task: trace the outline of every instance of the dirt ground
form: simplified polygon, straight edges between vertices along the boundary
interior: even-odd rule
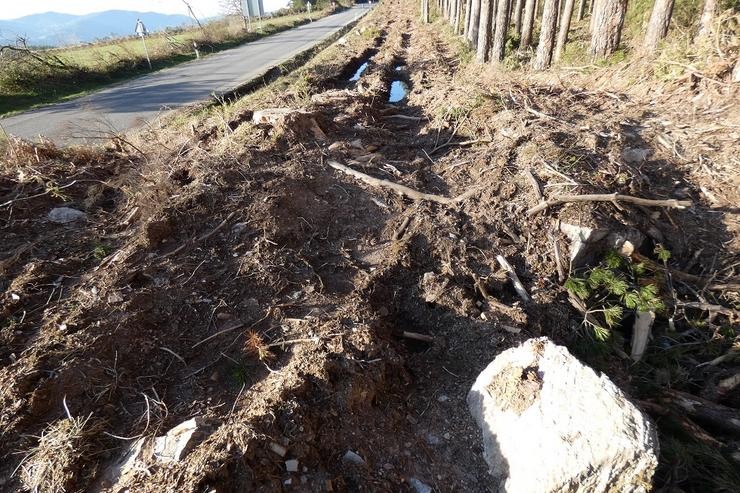
[[[57,149],[49,144],[7,143],[0,178],[0,491],[418,491],[420,481],[437,491],[491,491],[478,431],[467,410],[466,395],[477,374],[500,352],[532,336],[548,335],[609,376],[659,423],[663,455],[655,486],[666,491],[707,491],[705,475],[714,478],[710,490],[733,491],[737,436],[685,418],[662,397],[665,388],[686,391],[738,411],[740,396],[717,391],[717,383],[738,371],[730,356],[738,346],[739,188],[737,147],[740,118],[738,88],[698,78],[636,87],[579,73],[516,76],[466,62],[468,54],[439,24],[419,25],[414,3],[388,0],[342,40],[296,74],[231,104],[202,111],[100,148]],[[654,247],[659,242],[671,251],[671,280],[672,316],[659,314],[645,360],[638,365],[618,355],[630,352],[628,322],[608,352],[584,333],[582,314],[572,307],[557,264],[567,277],[569,244],[556,221],[616,230],[638,230],[647,238],[638,253],[657,263]],[[163,464],[147,454],[119,478],[115,466],[135,443],[150,448],[152,439],[194,416],[200,425],[194,448],[178,463]],[[616,193],[650,198],[691,200],[691,208],[675,209],[592,202],[562,204],[528,216],[527,210],[539,202],[528,170],[547,199],[558,193]],[[409,199],[386,187],[367,184],[328,165],[332,162],[430,194],[462,200],[446,203]],[[277,106],[302,110],[275,124],[252,125],[252,112]],[[46,217],[51,208],[64,206],[86,212],[87,221],[56,225]],[[521,301],[495,256],[508,258],[533,300]],[[687,443],[714,449],[703,461],[676,451]],[[400,103],[387,103],[394,80],[405,82],[409,94]],[[678,302],[697,302],[726,307],[721,313],[685,307]],[[706,433],[705,441],[685,436],[689,424]],[[644,159],[630,159],[629,149],[647,150]],[[286,461],[298,460],[297,471],[286,471]],[[357,83],[348,80],[368,60]]]

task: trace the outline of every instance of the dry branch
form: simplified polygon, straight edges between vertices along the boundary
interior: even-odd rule
[[[425,201],[429,201],[445,205],[453,205],[461,202],[469,198],[479,192],[480,188],[475,188],[453,198],[449,198],[442,196],[420,192],[405,186],[383,179],[379,179],[358,171],[352,169],[344,165],[334,161],[328,161],[329,166],[352,176],[373,186],[387,188],[389,188],[399,194],[407,197],[413,200]]]
[[[736,409],[714,403],[687,393],[675,390],[666,390],[663,395],[661,400],[678,408],[688,415],[700,421],[710,424],[715,427],[740,436],[740,412]]]
[[[512,282],[515,289],[520,298],[525,302],[529,302],[530,298],[526,290],[521,282],[512,266],[509,263],[502,255],[497,255],[497,260],[503,269],[506,270],[509,277]]]
[[[611,194],[566,195],[557,195],[552,198],[529,209],[526,214],[531,215],[546,209],[550,207],[564,203],[581,202],[626,202],[644,206],[666,207],[682,209],[693,205],[692,201],[674,199],[656,200],[624,195],[615,193]]]

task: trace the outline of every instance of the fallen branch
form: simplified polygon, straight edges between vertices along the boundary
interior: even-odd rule
[[[530,169],[525,169],[524,172],[525,175],[528,179],[535,193],[538,203],[542,201],[543,197],[539,184],[537,180],[533,174]]]
[[[720,305],[715,305],[706,303],[694,302],[678,302],[678,305],[687,308],[695,309],[705,311],[712,313],[717,313],[722,314],[734,319],[736,318],[740,319],[740,311],[736,310]]]
[[[480,188],[475,188],[453,198],[449,198],[442,196],[420,192],[405,186],[383,179],[379,179],[353,169],[334,161],[328,161],[329,166],[352,176],[373,186],[389,188],[399,194],[407,197],[413,200],[425,201],[429,201],[445,205],[454,205],[467,199],[479,192]]]
[[[497,255],[497,260],[503,269],[506,270],[509,277],[512,282],[515,289],[518,295],[525,303],[530,301],[531,299],[512,266],[509,263],[502,255]]]
[[[401,119],[415,121],[420,121],[426,118],[395,114],[397,115],[391,115],[383,116],[380,118],[387,119]]]
[[[740,411],[729,407],[714,403],[687,393],[675,390],[665,390],[661,400],[667,404],[671,404],[679,408],[687,415],[725,431],[740,435]]]
[[[621,202],[626,202],[644,206],[665,207],[683,209],[693,205],[692,201],[672,199],[659,200],[647,199],[614,193],[612,194],[569,195],[556,195],[551,199],[541,203],[531,208],[527,211],[527,215],[532,215],[553,206],[564,203],[581,202],[610,202],[614,203]]]
[[[673,269],[668,268],[642,255],[637,252],[633,252],[632,256],[634,260],[644,263],[650,269],[654,271],[659,270],[670,274],[675,278],[686,282],[690,282],[696,284],[706,285],[705,288],[714,291],[740,291],[740,283],[735,278],[728,281],[730,282],[711,283],[711,281],[698,276]]]
[[[406,229],[410,223],[413,216],[409,215],[403,220],[403,221],[399,227],[394,233],[393,238],[393,240],[399,240],[403,235]]]

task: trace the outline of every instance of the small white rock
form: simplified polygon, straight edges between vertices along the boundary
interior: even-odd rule
[[[414,489],[415,493],[432,493],[432,489],[430,486],[415,478],[410,478],[409,483]]]
[[[268,446],[269,449],[273,452],[281,457],[283,457],[286,455],[287,451],[286,447],[283,446],[278,443],[274,442],[271,442]]]
[[[19,295],[15,293],[11,293],[11,299],[15,301],[21,300]]]
[[[286,472],[298,472],[299,468],[299,461],[295,459],[292,459],[285,461]]]
[[[52,222],[60,224],[65,224],[69,223],[86,221],[87,216],[84,212],[68,207],[53,208],[46,217]]]
[[[154,451],[154,457],[161,462],[167,463],[180,461],[189,451],[192,447],[193,438],[198,428],[198,422],[196,418],[191,418],[170,430],[166,435],[155,438]]]
[[[348,450],[343,457],[343,461],[346,462],[358,465],[364,465],[365,463],[364,459],[356,453],[350,450]]]

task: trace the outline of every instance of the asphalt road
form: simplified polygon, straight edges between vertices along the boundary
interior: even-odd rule
[[[9,134],[31,140],[44,136],[59,144],[93,142],[108,136],[113,132],[118,133],[140,126],[166,111],[208,99],[214,94],[228,92],[263,74],[271,68],[282,63],[311,48],[367,12],[370,6],[363,4],[311,23],[190,62],[129,81],[71,101],[48,106],[10,117],[0,119],[0,125]]]

